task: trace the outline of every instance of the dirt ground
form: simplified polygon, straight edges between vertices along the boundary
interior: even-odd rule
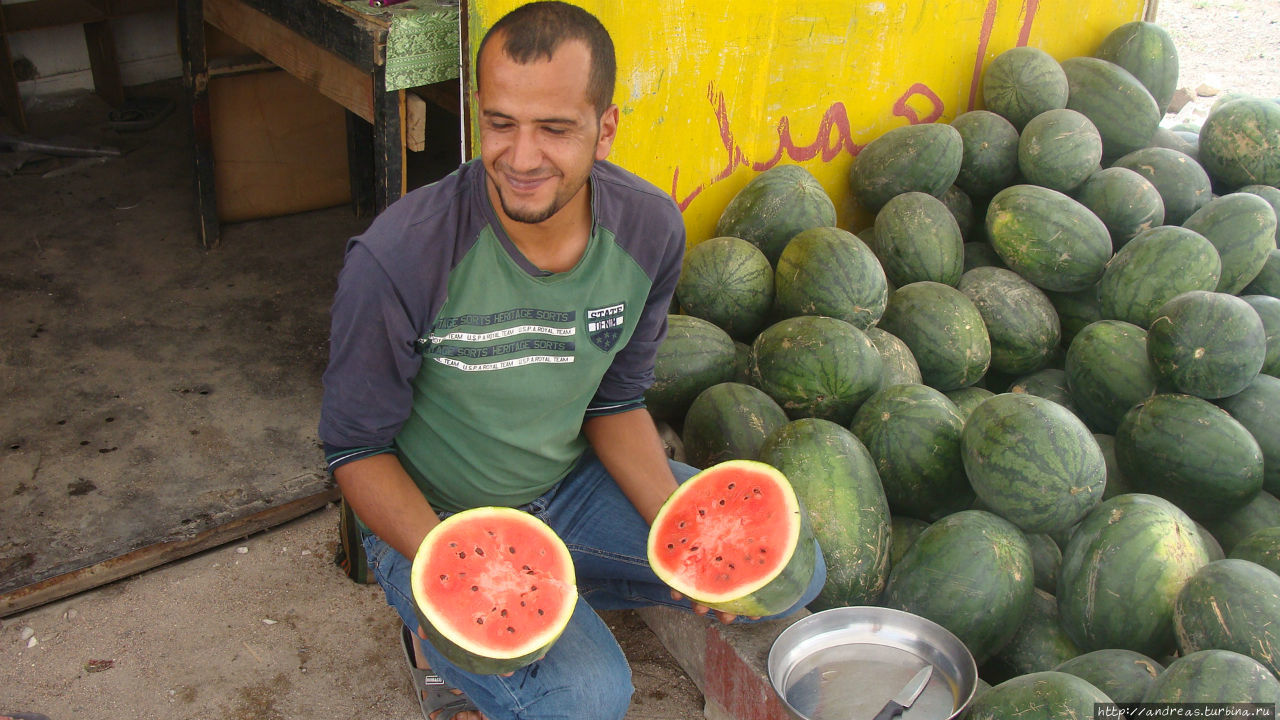
[[[0,711],[40,711],[56,720],[130,717],[198,719],[217,717],[264,720],[324,717],[419,718],[396,642],[396,621],[375,586],[355,585],[332,565],[337,511],[328,505],[280,527],[0,620]],[[33,177],[0,179],[0,251],[8,264],[0,274],[39,286],[40,264],[71,261],[97,269],[110,281],[77,291],[101,301],[120,316],[101,322],[97,344],[131,336],[160,302],[193,305],[212,322],[230,326],[240,319],[289,329],[287,347],[274,357],[252,358],[229,353],[215,362],[199,357],[190,377],[164,380],[180,418],[200,417],[204,402],[230,403],[222,412],[234,412],[234,400],[205,392],[221,363],[285,365],[314,375],[323,364],[324,307],[310,307],[289,318],[290,298],[262,295],[270,274],[240,275],[242,283],[214,295],[203,283],[230,271],[231,253],[240,252],[280,273],[302,273],[301,282],[331,283],[342,241],[362,226],[345,207],[226,227],[222,249],[206,255],[193,247],[185,120],[179,111],[154,134],[112,138],[105,126],[107,106],[86,97],[27,103],[33,119],[76,116],[90,134],[129,149],[123,158],[73,169],[45,194],[24,193],[21,208],[13,203],[15,183],[38,182]],[[1179,43],[1183,86],[1280,97],[1280,0],[1161,0],[1158,17]],[[637,688],[632,720],[690,720],[701,717],[702,697],[633,613],[609,613],[607,618],[632,662]],[[128,442],[147,426],[130,401],[102,387],[109,412],[77,414],[72,406],[49,412],[32,410],[33,398],[6,403],[6,413],[30,417],[28,436],[2,437],[9,473],[42,423],[56,423],[54,432],[79,432],[88,442],[84,454],[105,461]],[[163,258],[132,254],[122,226],[158,228],[172,252]],[[0,348],[11,365],[76,356],[76,337],[56,337],[62,344],[42,355],[30,346]],[[37,343],[59,335],[51,320],[6,311],[2,323]],[[74,231],[110,239],[61,248],[40,238],[53,217],[70,223]],[[69,502],[92,501],[94,491],[110,482],[109,471],[89,478],[67,478]],[[227,438],[193,436],[205,455],[188,458],[194,467],[214,464]],[[188,284],[187,292],[159,296],[148,283],[174,272]],[[266,393],[292,387],[290,378],[263,370],[257,377]],[[270,436],[271,419],[249,419],[239,429]],[[49,318],[82,308],[66,296],[51,305]],[[252,457],[224,459],[235,474],[252,474]],[[310,472],[314,465],[288,456],[278,472]],[[144,298],[136,316],[120,310],[125,293]],[[1,387],[11,401],[21,383],[9,376]],[[111,513],[96,508],[85,516],[104,523]],[[1197,112],[1206,112],[1213,94],[1193,101]],[[157,172],[163,177],[154,187],[140,183]],[[177,94],[171,83],[155,91]],[[287,243],[300,236],[310,244]]]

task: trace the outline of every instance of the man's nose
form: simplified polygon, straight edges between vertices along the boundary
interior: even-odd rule
[[[536,134],[537,128],[522,128],[515,133],[509,155],[509,164],[516,172],[531,172],[537,170],[541,164],[541,152],[538,146]]]

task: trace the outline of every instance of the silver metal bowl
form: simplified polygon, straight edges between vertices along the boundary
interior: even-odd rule
[[[768,674],[773,687],[789,710],[802,720],[870,720],[927,663],[934,667],[931,679],[915,702],[900,716],[906,720],[947,720],[955,717],[969,704],[977,684],[977,669],[973,656],[956,636],[938,624],[918,615],[883,607],[859,606],[830,609],[808,616],[790,626],[773,642],[768,659]]]

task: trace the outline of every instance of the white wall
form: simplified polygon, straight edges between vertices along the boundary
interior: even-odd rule
[[[23,98],[82,89],[92,89],[93,81],[82,27],[77,25],[28,31],[8,35],[12,59],[26,58],[36,67],[36,78],[18,83]],[[182,72],[177,40],[176,17],[172,10],[121,17],[111,22],[123,84],[127,87],[180,76]]]

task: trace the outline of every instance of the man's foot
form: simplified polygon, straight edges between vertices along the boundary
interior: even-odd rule
[[[407,627],[402,627],[402,643],[415,692],[417,693],[425,720],[487,720],[475,706],[460,690],[449,686],[443,678],[431,672],[418,646],[418,641]]]

